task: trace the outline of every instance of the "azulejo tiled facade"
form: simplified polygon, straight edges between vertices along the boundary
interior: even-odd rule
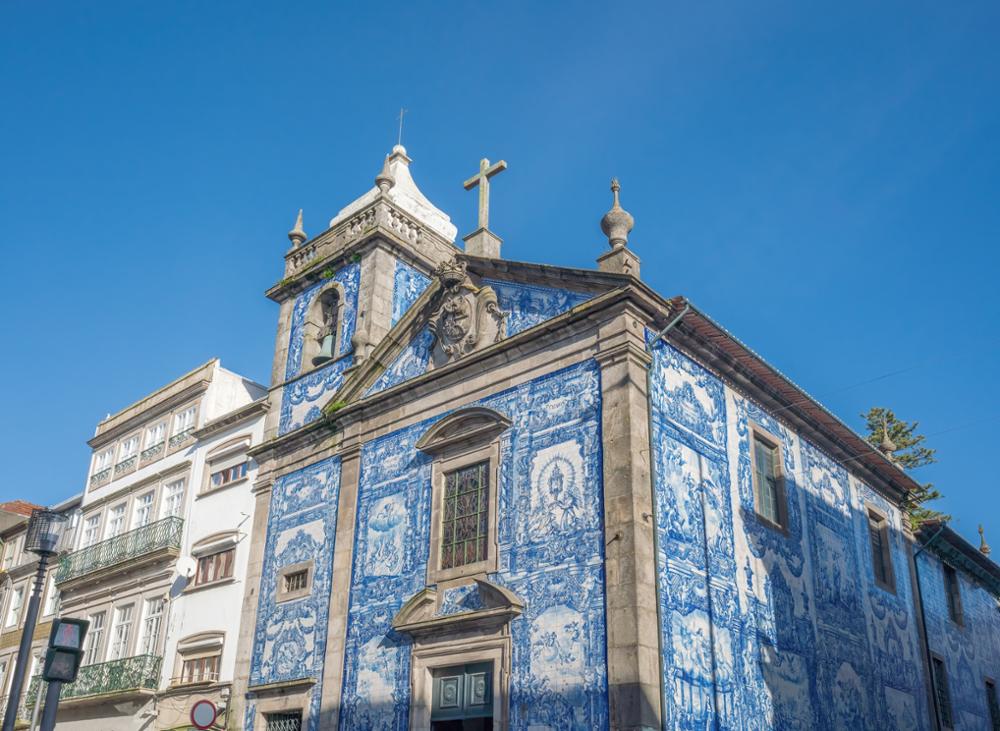
[[[270,420],[272,439],[260,448],[253,566],[246,597],[255,619],[242,638],[249,669],[237,694],[245,727],[261,729],[274,714],[292,715],[308,729],[431,729],[441,719],[490,715],[494,729],[938,729],[930,655],[946,658],[953,728],[984,728],[989,719],[984,680],[1000,676],[1000,568],[948,533],[950,552],[922,546],[929,536],[911,534],[900,506],[913,480],[683,298],[661,299],[636,279],[638,259],[619,240],[593,273],[465,255],[454,243],[451,223],[414,187],[405,150],[395,148],[374,188],[339,213],[328,231],[289,252],[285,279],[268,294],[283,306]],[[341,301],[336,357],[315,367],[303,359],[307,313],[333,279]],[[491,704],[444,709],[433,688],[443,674],[452,683],[473,667]],[[961,627],[946,612],[941,561],[958,565],[965,611]],[[470,468],[476,496],[449,503],[448,480]],[[466,559],[453,562],[455,540]],[[773,512],[762,507],[767,484]]]

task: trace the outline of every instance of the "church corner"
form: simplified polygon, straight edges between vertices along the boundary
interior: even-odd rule
[[[684,297],[663,298],[639,280],[639,259],[627,242],[635,220],[620,204],[620,183],[612,181],[613,205],[600,224],[610,245],[593,271],[505,260],[488,220],[490,179],[507,167],[484,160],[465,186],[479,193],[479,226],[459,249],[451,221],[418,191],[405,150],[397,146],[386,159],[372,189],[338,213],[324,232],[309,240],[297,221],[282,281],[267,293],[281,306],[265,441],[255,452],[260,468],[241,652],[250,666],[235,688],[234,706],[246,729],[270,729],[285,718],[308,729],[451,729],[940,728],[941,713],[972,728],[989,718],[982,680],[1000,675],[997,625],[998,569],[987,559],[970,566],[928,550],[908,529],[900,505],[913,484],[909,477]],[[926,633],[949,634],[933,586],[940,561],[956,566],[969,610],[960,657],[951,657],[955,645]],[[935,674],[947,671],[952,694],[945,700]]]

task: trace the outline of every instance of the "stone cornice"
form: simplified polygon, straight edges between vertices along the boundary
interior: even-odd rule
[[[211,384],[211,378],[197,378],[186,384],[180,382],[198,371],[196,371],[161,389],[152,395],[102,422],[98,427],[98,434],[86,442],[91,448],[97,449],[116,440],[154,418],[165,413],[189,400],[204,393]],[[172,386],[181,386],[180,390],[168,395],[162,393]],[[164,396],[159,400],[151,400],[158,395]]]
[[[263,397],[217,418],[191,433],[195,439],[201,440],[224,431],[233,426],[261,415],[268,411],[270,405],[267,398]]]
[[[614,364],[630,360],[647,369],[652,362],[652,356],[647,351],[632,341],[616,344],[601,350],[595,355],[595,359],[602,366]]]
[[[309,687],[316,683],[316,678],[307,675],[307,677],[256,685],[252,685],[248,687],[247,697],[252,698],[258,695],[268,693],[276,693],[290,690],[301,689]]]

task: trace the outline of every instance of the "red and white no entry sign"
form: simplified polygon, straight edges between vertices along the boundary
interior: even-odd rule
[[[192,707],[190,715],[191,723],[198,729],[208,729],[214,724],[217,717],[217,710],[215,705],[209,700],[203,699],[196,702]]]

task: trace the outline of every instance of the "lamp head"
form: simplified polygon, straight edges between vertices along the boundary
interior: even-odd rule
[[[66,521],[66,517],[54,511],[43,509],[37,509],[32,512],[28,525],[25,541],[25,549],[39,555],[54,555],[57,551]]]

